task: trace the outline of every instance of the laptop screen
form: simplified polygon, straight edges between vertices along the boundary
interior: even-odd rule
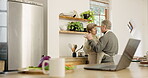
[[[123,53],[117,66],[116,70],[119,70],[125,68],[129,66],[132,60],[138,46],[140,42],[140,40],[130,38],[127,44]]]

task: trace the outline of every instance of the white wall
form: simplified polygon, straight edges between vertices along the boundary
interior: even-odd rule
[[[147,34],[147,25],[148,27],[147,20],[148,22],[147,17],[147,0],[111,0],[111,6],[110,10],[111,20],[113,24],[113,30],[116,34],[119,40],[119,54],[121,54],[122,53],[129,38],[134,38],[139,39],[141,40],[140,47],[139,45],[138,49],[136,53],[137,56],[142,56],[147,49],[148,51],[148,48],[144,46],[148,46],[147,45],[146,41],[148,37]],[[137,29],[135,33],[136,34],[131,35],[128,30],[127,25],[130,20],[134,21],[134,25],[138,28],[135,29]]]
[[[111,2],[111,10],[110,12],[111,18],[110,18],[113,24],[113,30],[116,34],[119,40],[119,54],[123,54],[122,53],[128,40],[128,38],[132,37],[128,31],[127,27],[127,23],[131,20],[134,20],[136,27],[137,25],[138,31],[133,37],[138,39],[141,39],[142,41],[138,50],[136,53],[136,55],[141,55],[141,53],[144,54],[144,52],[148,50],[148,43],[147,39],[148,37],[147,33],[148,25],[148,1],[146,0],[110,0]],[[58,16],[60,12],[67,13],[74,10],[78,11],[78,14],[81,13],[81,12],[89,9],[89,0],[47,0],[48,2],[48,29],[47,27],[48,33],[48,55],[55,57],[71,55],[70,49],[67,47],[68,43],[75,43],[79,45],[78,47],[80,47],[81,44],[83,44],[83,35],[64,34],[59,34],[59,21],[61,21]],[[37,0],[39,1],[41,0]],[[136,37],[135,36],[136,34]]]
[[[145,32],[146,38],[145,39],[146,43],[145,47],[148,52],[148,46],[147,48],[148,44],[148,37],[147,32],[148,34],[147,28],[148,30],[148,0],[145,2],[147,3],[145,3],[147,8],[145,9],[147,12],[145,14],[147,15],[146,18],[147,16],[146,21],[146,27]]]
[[[71,56],[72,52],[68,46],[68,43],[75,44],[79,45],[78,46],[79,49],[84,42],[84,38],[83,36],[85,35],[75,34],[59,34],[59,44],[60,56]],[[89,0],[62,0],[59,5],[60,11],[58,12],[62,13],[66,13],[74,11],[73,10],[77,11],[78,15],[82,12],[87,11],[85,10],[89,10]],[[67,23],[73,21],[71,20],[64,20],[60,19],[59,22],[59,26],[64,25],[62,24],[66,25]],[[85,27],[86,22],[83,22],[83,23]]]
[[[147,36],[148,30],[147,31],[148,27],[148,0],[145,0],[145,6],[146,4],[145,12],[144,12],[146,16],[145,17],[146,23],[145,21],[145,26],[144,29],[145,27],[144,32],[144,55],[147,50],[148,52],[148,34]]]
[[[47,23],[48,29],[47,27],[48,33],[48,55],[52,57],[59,57],[59,39],[58,24],[58,13],[59,9],[58,11],[59,5],[58,6],[59,1],[57,0],[48,0],[48,13],[47,11],[48,17],[48,25]]]
[[[147,0],[111,0],[110,13],[110,15],[113,26],[112,30],[114,31],[117,36],[119,41],[119,54],[123,54],[122,53],[126,45],[129,38],[134,38],[142,40],[139,46],[135,55],[138,56],[143,56],[148,49],[148,47],[146,47],[148,44],[146,44],[147,42],[147,37],[148,39],[147,32],[148,25],[147,20],[148,22],[147,16],[148,18],[147,13],[148,13],[147,10],[148,10],[147,5]],[[75,43],[79,45],[79,47],[83,44],[84,40],[82,36],[80,35],[70,35],[60,34],[59,40],[60,44],[60,55],[70,55],[70,49],[67,47],[68,43]],[[133,25],[137,28],[134,29],[136,29],[134,33],[130,34],[128,29],[127,25],[129,21],[132,21]],[[89,10],[89,6],[86,2],[87,5],[81,6],[83,7],[87,7]],[[64,8],[62,12],[67,12],[71,10],[64,10]],[[72,37],[74,36],[80,37],[81,38]],[[76,6],[79,8],[80,8],[80,6]],[[62,8],[61,9],[62,11]]]
[[[59,14],[63,12],[64,13],[66,12],[67,13],[72,11],[75,10],[79,13],[78,14],[83,11],[87,10],[89,7],[89,0],[48,0],[48,55],[49,55],[53,57],[59,57],[60,55],[64,55],[62,54],[68,51],[67,41],[68,42],[69,42],[68,40],[74,41],[74,43],[80,43],[78,42],[82,43],[81,40],[82,42],[82,38],[79,37],[81,37],[79,34],[79,36],[64,34],[60,34],[59,36]],[[77,38],[77,41],[72,40],[74,39],[76,40]]]

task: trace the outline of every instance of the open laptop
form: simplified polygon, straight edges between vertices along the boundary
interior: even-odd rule
[[[129,66],[132,60],[138,46],[140,42],[140,40],[130,38],[128,42],[122,55],[118,64],[116,65],[112,64],[106,65],[108,64],[98,64],[91,66],[84,67],[84,69],[93,70],[104,70],[108,71],[109,70],[114,71],[123,69]]]

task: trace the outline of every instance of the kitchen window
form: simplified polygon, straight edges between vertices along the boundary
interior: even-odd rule
[[[94,11],[94,19],[95,17],[94,23],[98,25],[99,26],[101,26],[101,21],[106,20],[104,19],[109,19],[109,3],[97,1],[95,0],[91,0],[90,3],[90,10],[93,11]],[[101,27],[97,27],[98,31],[97,35],[100,36],[102,35],[100,28]]]

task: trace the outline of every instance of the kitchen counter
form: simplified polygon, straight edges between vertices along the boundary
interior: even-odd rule
[[[88,60],[88,58],[86,57],[75,57],[67,56],[63,56],[60,58],[65,58],[65,62],[66,64],[77,65],[87,64]]]
[[[87,65],[78,65],[74,71],[75,72],[66,74],[64,78],[148,78],[148,73],[147,75],[148,71],[148,67],[141,67],[140,68],[139,63],[135,62],[132,62],[130,66],[131,67],[129,67],[126,69],[125,69],[118,71],[102,71],[90,70],[86,70],[82,68]],[[2,74],[1,73],[0,78],[48,78],[48,75],[32,74],[19,74],[21,73],[13,72],[15,73],[10,73]]]

